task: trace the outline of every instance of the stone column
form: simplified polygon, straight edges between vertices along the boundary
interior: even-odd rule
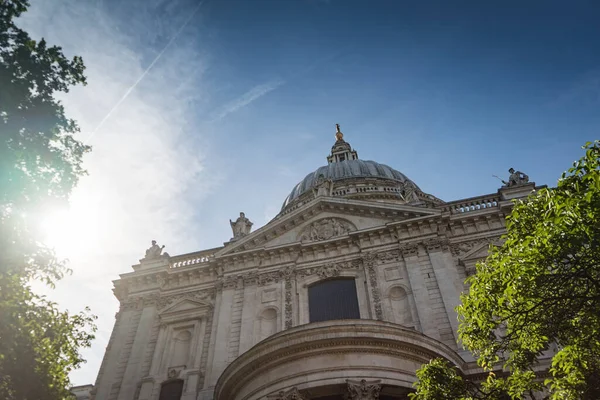
[[[367,381],[363,379],[359,381],[346,380],[348,393],[347,394],[347,398],[350,400],[378,400],[381,387],[380,380],[371,381]]]

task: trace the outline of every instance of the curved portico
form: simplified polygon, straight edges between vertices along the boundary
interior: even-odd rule
[[[240,356],[227,367],[216,384],[214,400],[255,400],[273,397],[278,399],[278,394],[298,390],[305,399],[341,399],[347,390],[347,379],[359,386],[361,380],[378,385],[384,398],[401,399],[410,391],[415,380],[415,370],[434,357],[442,357],[461,367],[464,362],[460,356],[447,346],[416,331],[388,322],[372,320],[336,320],[307,324],[280,332],[259,343]]]

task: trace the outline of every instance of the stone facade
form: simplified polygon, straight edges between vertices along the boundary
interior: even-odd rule
[[[121,304],[91,398],[98,400],[158,400],[166,383],[180,391],[182,400],[340,399],[404,399],[411,390],[417,367],[435,357],[445,357],[467,374],[479,373],[472,356],[457,345],[457,316],[454,310],[465,287],[464,279],[474,271],[475,263],[486,256],[489,246],[498,244],[505,229],[505,217],[510,211],[512,199],[528,195],[536,186],[532,183],[500,188],[497,193],[447,203],[425,193],[400,173],[390,174],[385,168],[369,170],[363,179],[359,173],[328,175],[324,166],[317,171],[328,180],[328,194],[307,189],[288,198],[280,214],[260,229],[237,237],[222,247],[183,255],[146,258],[114,282],[114,291]],[[354,279],[361,319],[309,322],[309,287],[326,279]],[[362,163],[346,141],[335,145],[328,159],[331,164],[338,163],[345,168],[370,168],[375,162]]]

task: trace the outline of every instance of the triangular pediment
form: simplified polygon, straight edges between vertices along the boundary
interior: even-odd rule
[[[498,241],[483,243],[479,245],[475,246],[467,253],[460,257],[462,261],[478,261],[484,259],[489,255],[490,245],[495,246],[500,246],[502,242]]]
[[[296,243],[305,243],[332,240],[338,238],[347,237],[353,233],[380,227],[392,222],[405,221],[431,216],[440,215],[440,210],[373,201],[326,198],[316,200],[285,215],[278,216],[264,226],[248,235],[228,244],[214,256],[220,256],[247,251],[259,248],[269,249]]]
[[[210,307],[210,303],[202,301],[184,298],[169,305],[159,312],[161,316],[185,313],[192,311],[196,311]]]

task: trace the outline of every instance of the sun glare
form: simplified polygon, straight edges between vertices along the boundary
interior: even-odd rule
[[[98,233],[98,227],[97,220],[93,211],[93,205],[88,202],[80,195],[72,196],[70,207],[67,209],[55,210],[48,213],[41,221],[40,227],[44,243],[55,250],[58,257],[72,259],[88,251],[96,241]]]

